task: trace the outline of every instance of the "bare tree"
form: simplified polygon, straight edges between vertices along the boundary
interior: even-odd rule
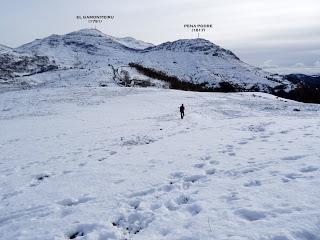
[[[123,79],[125,86],[130,86],[131,83],[130,76],[129,72],[126,70],[121,70],[120,74],[123,78]]]

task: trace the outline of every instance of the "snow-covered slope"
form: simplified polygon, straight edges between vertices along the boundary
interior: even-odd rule
[[[261,69],[253,67],[241,61],[230,51],[224,49],[204,39],[187,39],[164,43],[157,46],[153,46],[144,42],[130,38],[116,38],[105,34],[95,29],[86,29],[63,35],[54,35],[23,45],[15,50],[24,53],[42,55],[48,56],[60,64],[61,69],[67,70],[71,68],[86,69],[94,72],[96,77],[97,72],[104,72],[104,81],[106,84],[119,83],[123,82],[120,72],[122,67],[127,67],[129,63],[136,63],[155,70],[163,72],[169,76],[177,77],[181,82],[190,82],[196,84],[204,84],[210,88],[219,87],[220,83],[227,82],[238,87],[243,90],[256,90],[268,92],[272,89],[277,87],[291,90],[292,84],[280,76],[262,71]],[[89,76],[88,79],[88,84],[96,85],[99,83]],[[129,81],[133,79],[129,75]]]
[[[118,42],[130,48],[139,49],[145,49],[151,47],[155,46],[154,45],[150,43],[145,42],[140,40],[137,40],[131,37],[126,37],[122,38],[115,38]]]
[[[320,235],[320,160],[319,148],[320,128],[320,105],[303,104],[260,93],[200,93],[158,89],[69,87],[65,88],[44,88],[10,92],[0,94],[0,240],[22,239],[27,240],[62,239],[91,240],[258,240],[318,240]],[[180,120],[178,107],[183,102],[186,107],[186,119]]]
[[[114,38],[106,35],[97,30],[91,29],[87,29],[74,32],[64,35],[52,35],[46,38],[35,41],[24,45],[16,49],[18,51],[22,53],[33,53],[33,54],[50,56],[63,66],[70,67],[89,67],[87,66],[98,68],[106,65],[107,62],[111,61],[120,61],[124,58],[123,54],[127,52],[134,51],[120,43]]]
[[[22,76],[31,75],[44,72],[56,70],[59,67],[55,64],[54,60],[50,60],[47,56],[40,56],[32,54],[26,53],[20,53],[11,48],[0,46],[0,84],[4,83],[8,84],[11,83],[11,84],[15,83],[15,78],[18,78]],[[20,85],[22,81],[18,81]]]
[[[186,39],[165,43],[155,47],[145,52],[143,57],[140,63],[145,66],[163,71],[175,76],[184,81],[196,83],[208,83],[208,86],[213,86],[217,85],[221,82],[228,82],[232,84],[235,84],[246,89],[250,89],[256,87],[262,91],[268,91],[268,88],[273,88],[282,84],[291,85],[280,76],[270,74],[259,69],[251,66],[243,62],[230,51],[224,49],[204,39]]]
[[[13,49],[7,46],[0,44],[0,54],[4,53],[11,52]]]

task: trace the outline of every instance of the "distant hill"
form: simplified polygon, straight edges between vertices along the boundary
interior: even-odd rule
[[[319,88],[320,86],[320,75],[313,75],[311,76],[303,74],[289,74],[291,75],[286,75],[285,78],[291,82],[295,84],[300,84],[309,86]]]

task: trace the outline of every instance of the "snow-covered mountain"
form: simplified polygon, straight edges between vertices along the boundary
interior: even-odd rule
[[[216,45],[205,39],[185,39],[172,42],[167,42],[146,50],[139,63],[149,68],[159,70],[174,76],[183,81],[199,84],[205,83],[208,87],[217,87],[222,82],[227,82],[231,84],[247,90],[253,89],[257,89],[261,91],[266,91],[270,88],[282,85],[291,85],[280,76],[265,72],[258,68],[253,67],[241,61],[235,54]]]
[[[10,83],[10,84],[14,83],[15,79],[18,79],[23,76],[27,76],[44,72],[58,70],[58,66],[56,65],[54,60],[49,59],[49,57],[26,53],[20,53],[8,47],[1,45],[0,48],[0,83]]]
[[[123,38],[113,38],[116,40],[120,43],[130,48],[139,49],[147,49],[145,48],[153,47],[154,45],[150,43],[145,42],[140,40],[137,40],[131,37],[125,37]]]
[[[102,84],[105,86],[117,84],[125,84],[142,81],[149,81],[152,86],[158,76],[152,77],[148,76],[134,68],[129,66],[129,63],[135,63],[154,71],[163,73],[167,76],[174,77],[179,81],[203,86],[208,89],[218,88],[223,82],[235,86],[240,90],[253,90],[269,92],[276,88],[285,89],[292,89],[292,84],[279,75],[268,73],[258,68],[249,65],[241,61],[235,54],[216,45],[205,39],[185,39],[172,42],[167,42],[156,46],[131,38],[118,38],[107,35],[95,29],[85,29],[63,35],[52,35],[46,38],[36,40],[15,49],[17,52],[49,57],[57,63],[62,71],[55,72],[51,77],[48,73],[31,77],[45,79],[57,79],[57,73],[62,78],[68,76],[69,80],[74,74],[78,75],[78,79],[84,76],[87,80],[85,84],[92,85]],[[54,80],[49,82],[60,83]],[[124,72],[127,79],[124,79]],[[166,85],[170,87],[170,82]]]
[[[12,48],[9,47],[4,45],[0,44],[0,54],[12,51]]]

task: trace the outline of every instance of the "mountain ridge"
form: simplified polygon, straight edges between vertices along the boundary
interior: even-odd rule
[[[105,34],[95,29],[83,29],[62,35],[53,34],[45,38],[32,41],[12,50],[16,54],[27,54],[31,56],[45,56],[53,66],[49,68],[43,67],[41,73],[27,70],[24,75],[15,74],[7,75],[5,71],[0,73],[0,80],[6,78],[6,83],[16,84],[24,83],[24,86],[31,82],[41,83],[41,85],[65,86],[72,85],[99,86],[153,86],[174,88],[173,85],[178,86],[188,85],[201,86],[202,90],[214,91],[221,89],[227,84],[230,91],[259,91],[283,96],[297,88],[296,84],[289,81],[282,75],[267,72],[257,67],[252,66],[240,60],[234,53],[219,46],[208,40],[199,38],[191,39],[182,39],[157,45],[153,45],[130,37],[118,38]],[[167,78],[179,81],[178,85],[168,81],[164,84],[160,82]],[[141,69],[147,70],[150,74],[145,74]],[[140,70],[132,66],[141,66]],[[181,90],[191,89],[182,87]],[[5,64],[6,69],[11,67]]]

